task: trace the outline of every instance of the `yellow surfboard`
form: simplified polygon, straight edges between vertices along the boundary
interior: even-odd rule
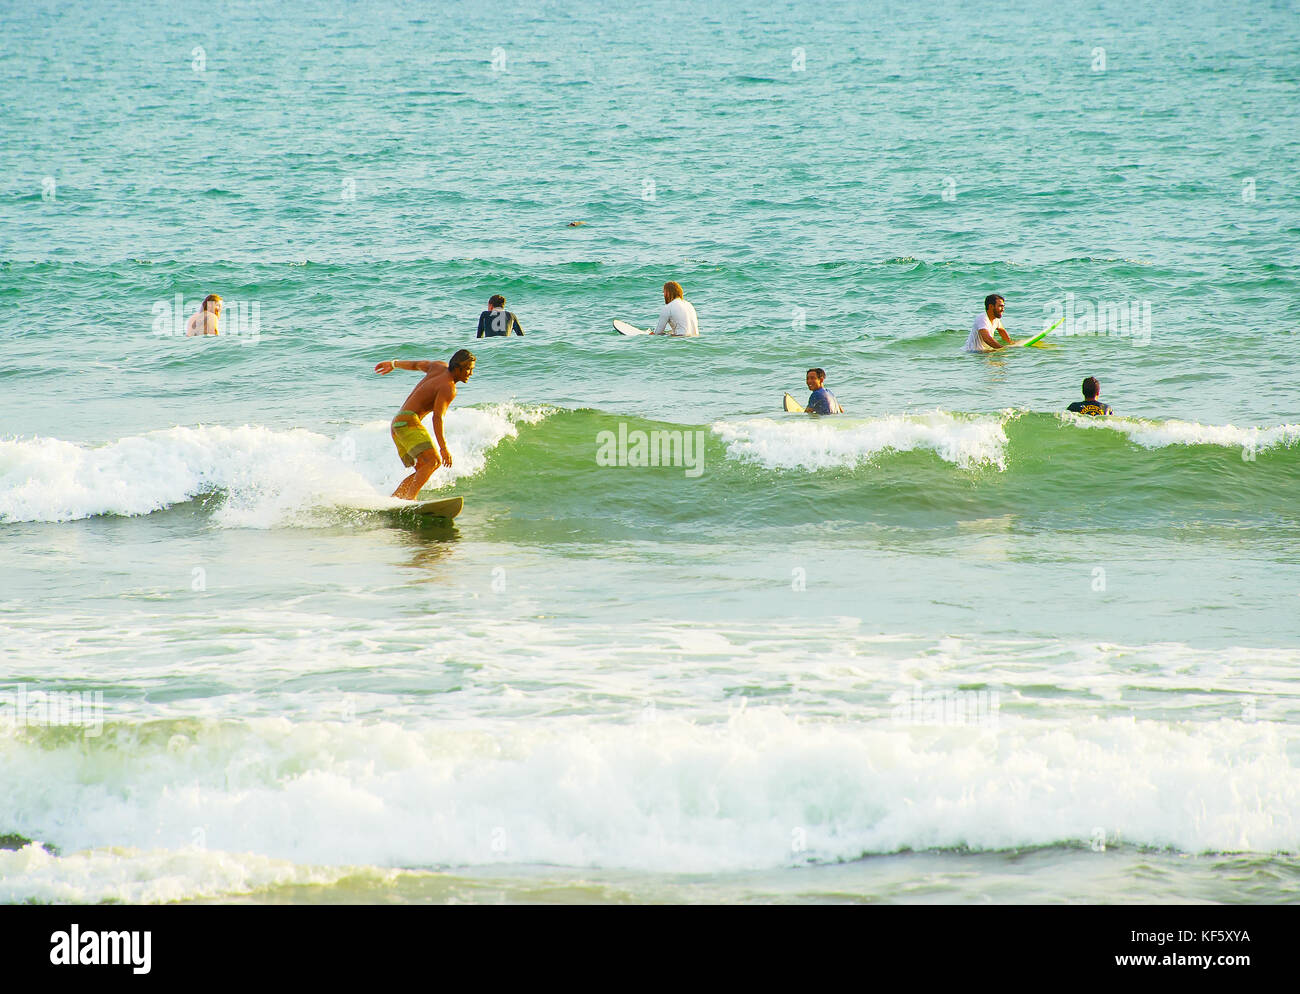
[[[435,500],[419,501],[412,501],[407,505],[386,509],[388,514],[401,516],[416,516],[420,517],[453,519],[463,510],[464,498],[460,496],[454,496]]]

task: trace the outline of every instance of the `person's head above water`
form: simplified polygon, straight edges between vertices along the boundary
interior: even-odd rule
[[[1090,376],[1082,381],[1082,391],[1083,395],[1086,400],[1094,400],[1099,396],[1100,390],[1100,382],[1094,377]]]
[[[1000,318],[1003,314],[1005,302],[1004,298],[1000,295],[996,294],[991,294],[985,297],[984,304],[986,314],[991,318]]]
[[[473,374],[476,358],[474,354],[466,349],[459,349],[451,358],[448,364],[449,372],[453,381],[459,383],[465,383]]]
[[[211,294],[204,298],[200,311],[209,311],[219,315],[222,309],[223,304],[222,299],[219,295]]]
[[[492,296],[489,301],[489,309],[504,308],[506,303],[506,298],[502,295],[498,294]]]
[[[663,291],[665,304],[669,304],[672,300],[684,298],[684,291],[679,282],[671,281],[664,284]]]
[[[823,387],[826,375],[824,368],[817,367],[808,369],[806,373],[806,384],[809,389],[815,391]]]

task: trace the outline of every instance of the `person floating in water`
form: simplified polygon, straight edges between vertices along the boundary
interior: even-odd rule
[[[1067,409],[1070,412],[1094,417],[1113,414],[1113,410],[1107,405],[1098,400],[1100,392],[1100,382],[1094,377],[1090,376],[1083,380],[1082,389],[1084,400],[1070,404]]]
[[[222,297],[215,294],[211,294],[204,298],[200,308],[189,320],[186,327],[186,336],[219,335],[219,317],[223,307]]]
[[[477,338],[517,335],[522,337],[524,333],[516,315],[505,310],[506,298],[499,294],[491,297],[489,301],[489,309],[481,313],[478,323]]]
[[[416,500],[422,487],[440,466],[452,466],[452,459],[444,437],[444,420],[447,409],[457,393],[457,384],[466,382],[473,374],[476,357],[467,349],[460,349],[451,357],[450,362],[434,361],[386,360],[375,365],[375,373],[386,375],[396,369],[419,371],[425,374],[407,398],[391,425],[391,435],[403,464],[415,469],[394,491],[393,496],[409,500]],[[422,422],[431,410],[433,414],[433,426],[439,452],[434,450],[434,443]]]
[[[1001,319],[1005,304],[1004,298],[997,294],[989,294],[984,301],[984,312],[976,318],[963,350],[969,353],[979,353],[999,350],[1016,344],[1010,337]],[[995,335],[1002,337],[1002,344],[997,341]]]
[[[650,334],[663,334],[678,337],[699,337],[698,319],[695,309],[684,297],[684,291],[680,283],[673,281],[664,284],[663,289],[664,304],[656,328]]]
[[[806,413],[823,415],[844,414],[843,410],[834,394],[824,386],[826,375],[825,370],[819,367],[808,369],[806,375],[806,385],[812,391],[805,409]]]

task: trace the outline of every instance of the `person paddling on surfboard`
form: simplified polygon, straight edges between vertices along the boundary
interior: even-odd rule
[[[679,337],[699,337],[698,320],[695,309],[684,297],[684,292],[681,284],[674,281],[663,284],[663,294],[665,303],[661,311],[657,326],[649,334],[664,334]]]
[[[452,465],[452,458],[445,441],[444,420],[447,409],[456,396],[458,383],[465,383],[473,374],[476,358],[468,349],[459,349],[448,362],[433,361],[385,360],[375,366],[375,373],[386,375],[397,369],[419,371],[426,374],[409,395],[391,425],[391,435],[403,464],[415,469],[394,491],[392,496],[413,501],[417,499],[421,488],[439,467]],[[435,452],[433,441],[422,422],[432,410],[433,426],[438,448]]]
[[[1093,417],[1114,414],[1109,405],[1099,402],[1100,382],[1094,377],[1090,376],[1082,382],[1083,401],[1070,404],[1067,408],[1069,412]]]
[[[984,313],[977,317],[963,350],[969,353],[979,353],[993,351],[1019,344],[1011,339],[1001,320],[1004,309],[1005,301],[1001,295],[991,294],[984,299]],[[995,339],[995,334],[1002,338],[1001,344]]]

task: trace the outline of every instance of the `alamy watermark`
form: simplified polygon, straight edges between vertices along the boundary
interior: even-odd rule
[[[84,728],[87,737],[96,737],[102,734],[104,723],[103,691],[52,691],[30,690],[25,686],[19,686],[16,690],[0,691],[0,728],[18,728],[75,726]]]
[[[974,726],[997,729],[998,725],[1000,705],[999,691],[979,691],[927,690],[920,684],[916,684],[911,691],[897,691],[889,697],[892,705],[891,718],[894,724],[920,726]]]
[[[155,336],[166,337],[186,337],[190,319],[201,309],[202,299],[186,304],[182,293],[177,293],[171,301],[164,300],[156,301],[151,308],[153,316],[152,331]],[[219,317],[219,334],[237,336],[246,339],[257,339],[261,333],[261,311],[260,302],[242,300],[222,299]],[[200,328],[198,334],[203,335]]]
[[[1102,336],[1131,338],[1137,346],[1150,343],[1152,306],[1150,301],[1094,301],[1076,297],[1074,293],[1067,293],[1063,301],[1050,301],[1044,305],[1044,331],[1060,325],[1053,333],[1062,336]]]
[[[689,478],[699,478],[704,472],[705,431],[676,429],[646,431],[639,429],[629,430],[626,423],[619,423],[618,431],[602,430],[596,434],[596,465],[604,467],[684,467],[684,475]]]

